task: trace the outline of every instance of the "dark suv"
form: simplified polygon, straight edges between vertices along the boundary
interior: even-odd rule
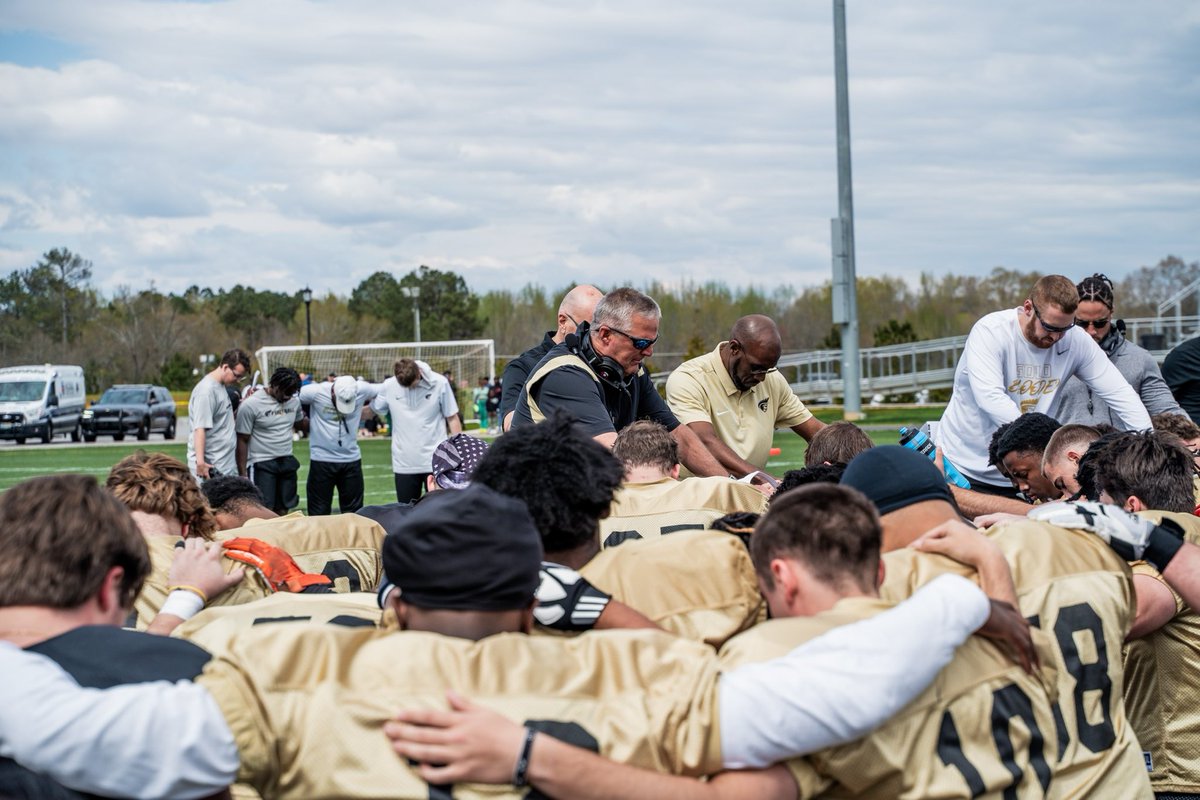
[[[169,391],[164,387],[145,384],[115,385],[106,390],[99,400],[83,411],[81,423],[84,441],[93,442],[98,435],[112,435],[115,441],[122,441],[127,433],[134,433],[139,440],[148,440],[151,432],[162,432],[165,439],[174,439],[176,429],[176,404]]]

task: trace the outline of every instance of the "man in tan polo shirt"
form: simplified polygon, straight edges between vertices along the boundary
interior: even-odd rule
[[[749,315],[738,320],[731,330],[728,341],[721,342],[713,352],[687,361],[672,373],[667,382],[667,403],[679,420],[693,431],[713,456],[733,475],[742,476],[765,468],[774,433],[777,428],[790,427],[807,441],[824,426],[797,398],[775,366],[781,354],[781,337],[774,321],[764,315]]]
[[[761,513],[766,510],[767,498],[752,486],[719,476],[678,480],[680,468],[677,445],[670,433],[658,423],[641,419],[623,429],[614,443],[613,452],[625,469],[624,480],[614,496],[609,516],[600,521],[600,538],[602,547],[611,547],[629,539],[647,539],[687,529],[704,530],[713,521],[727,514],[740,511]]]

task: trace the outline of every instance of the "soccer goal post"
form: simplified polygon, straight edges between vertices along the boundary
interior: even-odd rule
[[[464,386],[473,386],[479,377],[487,376],[490,384],[495,380],[494,339],[481,340],[296,346],[264,346],[255,353],[265,383],[274,369],[286,366],[308,374],[318,381],[330,374],[351,375],[373,382],[380,382],[394,374],[394,364],[399,358],[407,357],[425,362],[438,373],[451,372],[456,389]]]

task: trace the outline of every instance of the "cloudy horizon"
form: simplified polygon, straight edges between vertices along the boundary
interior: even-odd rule
[[[587,2],[430,3],[257,1],[195,2],[56,0],[6,3],[0,15],[0,273],[31,266],[46,250],[65,246],[94,262],[96,286],[181,290],[192,284],[292,291],[304,285],[344,295],[378,269],[404,274],[421,264],[458,271],[475,291],[589,281],[603,285],[721,281],[737,286],[811,286],[829,279],[829,220],[837,211],[831,5],[827,2]],[[847,3],[858,273],[916,279],[920,272],[985,274],[996,266],[1082,276],[1097,270],[1118,278],[1169,255],[1200,260],[1200,35],[1200,5],[1165,2],[980,2]]]

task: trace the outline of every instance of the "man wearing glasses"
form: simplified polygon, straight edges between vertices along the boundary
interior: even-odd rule
[[[1151,417],[1161,414],[1186,415],[1173,396],[1152,354],[1125,338],[1123,321],[1115,319],[1113,283],[1105,275],[1096,273],[1075,285],[1081,299],[1074,314],[1075,324],[1092,338],[1139,396]],[[1061,390],[1063,396],[1059,421],[1065,424],[1072,423],[1095,425],[1099,423],[1118,425],[1117,416],[1076,377],[1065,382]]]
[[[789,427],[807,441],[824,426],[798,399],[776,367],[781,354],[781,338],[774,320],[762,315],[748,315],[736,321],[727,341],[721,342],[714,351],[686,362],[673,372],[667,382],[667,403],[678,418],[693,431],[729,473],[740,477],[765,469],[775,429]]]
[[[250,365],[249,357],[243,350],[235,348],[224,353],[217,367],[202,378],[190,395],[188,413],[190,427],[187,456],[188,466],[193,475],[202,481],[216,475],[237,475],[235,422],[233,409],[226,388],[246,380]]]
[[[966,498],[956,490],[956,497],[969,515],[1008,510],[1003,502],[993,504],[979,494],[1015,497],[1015,490],[996,467],[988,464],[988,443],[993,431],[1021,414],[1036,410],[1058,420],[1063,397],[1062,384],[1073,375],[1105,402],[1125,430],[1146,430],[1151,423],[1142,401],[1084,329],[1074,324],[1079,295],[1074,284],[1065,276],[1053,275],[1040,278],[1020,308],[989,313],[973,325],[956,369],[952,396],[934,436],[945,456],[971,483],[976,493]]]
[[[596,304],[592,324],[582,323],[575,332],[550,349],[529,375],[512,420],[512,428],[541,422],[557,411],[573,416],[581,430],[611,449],[619,431],[637,419],[652,419],[665,427],[677,441],[681,462],[694,474],[704,476],[729,474],[686,425],[682,425],[659,395],[642,363],[651,356],[659,336],[660,308],[652,298],[627,286],[608,293]]]

